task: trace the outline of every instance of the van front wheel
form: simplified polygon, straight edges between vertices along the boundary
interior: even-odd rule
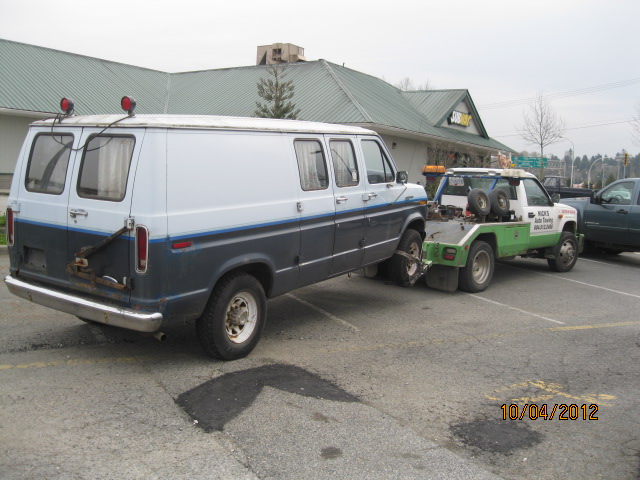
[[[202,347],[207,354],[215,358],[226,360],[232,360],[244,357],[252,351],[258,342],[264,326],[266,317],[266,297],[262,286],[256,278],[248,274],[240,272],[229,275],[222,279],[215,288],[203,313],[196,323],[197,334]]]
[[[395,255],[389,260],[388,267],[389,278],[396,283],[403,286],[412,286],[420,276],[422,272],[421,268],[422,254],[422,236],[415,230],[411,229],[407,229],[404,233],[399,243]]]

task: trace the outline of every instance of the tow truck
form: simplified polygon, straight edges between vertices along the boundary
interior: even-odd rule
[[[472,293],[484,291],[491,284],[496,259],[509,260],[518,256],[546,259],[552,271],[567,272],[573,268],[583,247],[583,235],[577,233],[577,212],[575,208],[554,202],[535,176],[520,169],[464,168],[446,169],[442,166],[425,166],[423,172],[429,182],[440,182],[433,200],[429,202],[429,217],[425,228],[426,235],[422,245],[422,266],[428,287],[451,292],[458,289]]]

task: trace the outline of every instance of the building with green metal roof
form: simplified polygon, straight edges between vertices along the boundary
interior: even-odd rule
[[[0,173],[11,174],[30,121],[59,113],[59,100],[63,97],[74,98],[76,115],[121,113],[119,101],[124,94],[137,98],[137,113],[195,114],[202,115],[253,116],[258,102],[257,84],[260,78],[267,77],[269,66],[261,65],[179,73],[168,73],[21,43],[0,39],[0,166]],[[488,165],[492,156],[500,151],[511,152],[510,148],[490,138],[467,90],[443,90],[404,92],[383,80],[321,59],[321,60],[288,64],[286,71],[287,80],[292,80],[295,90],[293,101],[300,112],[297,119],[360,126],[377,131],[386,142],[400,169],[409,171],[411,181],[420,181],[422,168],[424,164],[467,165]]]

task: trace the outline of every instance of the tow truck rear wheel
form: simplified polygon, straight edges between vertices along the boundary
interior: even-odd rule
[[[573,268],[578,258],[578,244],[575,235],[571,232],[565,230],[562,234],[558,243],[554,248],[554,259],[547,259],[550,269],[556,272],[568,272]]]
[[[252,351],[258,342],[265,324],[266,316],[266,297],[262,286],[258,280],[253,276],[243,272],[237,272],[229,275],[222,279],[214,289],[207,305],[203,313],[196,323],[197,334],[202,347],[207,354],[215,358],[226,360],[233,360],[244,357]]]
[[[461,268],[459,274],[459,288],[465,292],[476,293],[484,291],[490,284],[494,272],[495,262],[493,250],[489,244],[480,240],[476,240],[471,246],[465,267]]]
[[[421,275],[422,243],[422,236],[415,230],[411,229],[407,229],[403,235],[396,250],[404,254],[395,253],[388,263],[388,274],[391,280],[400,285],[405,286],[410,286],[414,284]]]

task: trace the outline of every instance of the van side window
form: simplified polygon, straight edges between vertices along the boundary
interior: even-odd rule
[[[319,141],[315,140],[296,140],[294,143],[295,150],[298,163],[301,186],[304,191],[316,190],[320,190],[328,188],[328,177],[326,164],[322,147]]]
[[[68,163],[70,156],[73,139],[73,135],[59,135],[39,134],[34,141],[30,154],[25,181],[25,186],[28,191],[33,192],[59,195],[63,192],[66,179],[67,169]]]
[[[134,137],[98,135],[91,138],[85,146],[77,187],[77,192],[80,197],[114,201],[122,201],[125,197],[128,174],[135,142]]]
[[[358,185],[359,181],[358,170],[355,156],[353,146],[350,141],[342,140],[331,140],[330,147],[336,180],[337,187],[348,187]]]
[[[395,178],[390,162],[384,153],[381,147],[376,141],[370,140],[362,140],[362,146],[367,172],[367,176],[369,184],[393,182]]]

